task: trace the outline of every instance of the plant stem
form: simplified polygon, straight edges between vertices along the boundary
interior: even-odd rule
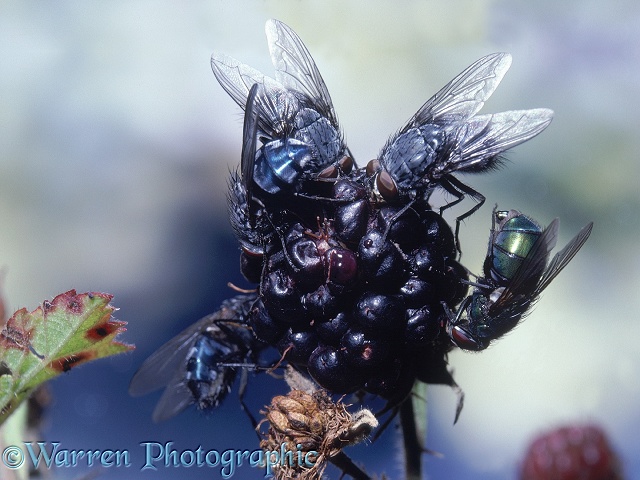
[[[371,477],[369,476],[362,470],[356,465],[353,462],[343,451],[330,458],[330,462],[340,469],[343,473],[351,476],[355,480],[371,480]]]
[[[421,480],[421,460],[423,452],[419,438],[418,440],[414,415],[414,411],[412,398],[408,398],[400,407],[400,421],[402,429],[403,439],[406,480]]]

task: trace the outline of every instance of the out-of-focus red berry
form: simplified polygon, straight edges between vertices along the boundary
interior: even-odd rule
[[[604,432],[598,427],[591,425],[561,427],[543,434],[532,442],[526,454],[520,473],[520,480],[622,480],[619,460],[612,449]]]

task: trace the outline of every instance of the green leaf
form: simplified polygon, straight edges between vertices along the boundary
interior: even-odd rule
[[[425,383],[417,380],[414,384],[412,391],[411,399],[413,403],[414,417],[416,426],[417,438],[420,442],[421,449],[425,450],[425,444],[427,436],[427,423],[428,419],[427,410],[427,397],[428,385]]]
[[[114,320],[111,316],[115,309],[109,303],[113,295],[102,293],[88,293],[76,294],[75,289],[57,296],[51,301],[46,301],[31,313],[23,308],[14,313],[0,332],[0,425],[7,417],[39,384],[88,361],[132,350],[134,346],[115,341],[115,337],[124,330],[125,322]]]

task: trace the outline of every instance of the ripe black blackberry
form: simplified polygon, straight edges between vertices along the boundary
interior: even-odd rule
[[[260,279],[260,297],[250,314],[249,322],[258,338],[276,347],[285,360],[310,374],[321,386],[334,393],[347,393],[360,388],[387,398],[408,393],[419,369],[428,371],[433,367],[424,364],[427,358],[438,372],[446,367],[447,348],[443,348],[443,302],[451,309],[466,295],[467,272],[456,260],[456,248],[453,233],[447,223],[423,202],[402,206],[379,204],[371,196],[362,169],[334,181],[332,188],[304,190],[286,200],[264,196],[257,198],[261,206],[272,219],[274,234],[264,246]]]

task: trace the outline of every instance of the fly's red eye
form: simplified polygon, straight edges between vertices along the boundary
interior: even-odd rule
[[[334,165],[330,165],[321,171],[317,176],[320,178],[327,178],[325,179],[333,178],[337,178],[339,171],[339,169]]]
[[[350,173],[352,170],[354,165],[353,158],[349,156],[343,156],[338,162],[338,164],[342,172],[346,174]]]
[[[378,159],[371,159],[373,160],[369,161],[366,167],[366,172],[367,176],[371,177],[381,169],[380,163]]]
[[[467,350],[477,351],[482,349],[481,345],[472,338],[469,333],[464,330],[458,326],[454,326],[451,332],[451,336],[455,344],[460,348]]]
[[[386,201],[391,201],[397,198],[398,194],[397,186],[395,182],[389,173],[383,170],[378,173],[376,180],[376,185],[380,194]]]

